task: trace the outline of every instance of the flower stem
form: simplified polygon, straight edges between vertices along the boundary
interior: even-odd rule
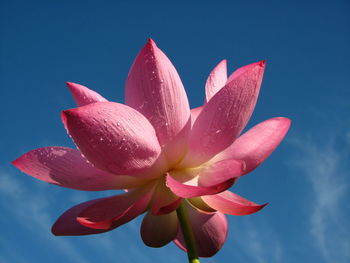
[[[184,199],[180,204],[180,205],[176,210],[177,216],[179,220],[181,228],[184,238],[186,246],[189,263],[200,263],[199,259],[198,258],[198,254],[196,246],[196,242],[189,219],[186,209],[184,205]]]

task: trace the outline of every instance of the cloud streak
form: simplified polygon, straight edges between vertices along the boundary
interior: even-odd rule
[[[310,212],[309,220],[310,228],[309,233],[313,239],[314,245],[322,257],[325,262],[333,263],[334,262],[342,263],[349,262],[350,258],[350,252],[349,225],[348,221],[349,217],[344,208],[347,206],[346,201],[348,184],[349,172],[350,168],[347,161],[349,155],[346,146],[340,146],[335,138],[330,138],[328,141],[324,139],[321,143],[316,143],[314,139],[293,139],[291,142],[298,148],[300,155],[296,159],[294,164],[299,168],[306,177],[312,189],[310,204],[308,200],[307,205]]]
[[[61,239],[56,239],[47,232],[51,227],[52,219],[48,210],[49,205],[48,202],[48,197],[41,194],[39,188],[35,191],[31,191],[22,183],[16,178],[0,170],[0,193],[1,199],[6,200],[2,205],[4,206],[6,215],[16,219],[20,225],[21,225],[34,236],[39,236],[45,243],[49,243],[55,250],[59,250],[70,262],[85,263],[90,263],[78,251],[70,241]],[[12,250],[10,244],[7,244],[7,250]],[[16,262],[22,262],[18,254]]]

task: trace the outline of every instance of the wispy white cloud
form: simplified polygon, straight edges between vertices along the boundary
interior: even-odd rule
[[[234,242],[244,254],[244,258],[238,261],[242,262],[271,263],[277,263],[282,262],[282,254],[284,253],[282,244],[275,230],[271,224],[267,221],[261,217],[257,222],[252,219],[248,217],[242,218],[235,218],[235,221],[230,225],[235,225],[234,231],[236,236]],[[235,256],[237,257],[237,253]]]
[[[72,262],[83,263],[88,263],[89,261],[84,258],[74,246],[72,243],[66,240],[56,239],[47,233],[51,226],[53,220],[49,213],[49,209],[48,196],[43,196],[39,188],[34,191],[30,191],[21,181],[14,177],[3,171],[0,171],[0,195],[2,200],[7,200],[2,205],[4,206],[6,215],[14,219],[34,236],[39,237],[47,243],[51,245],[55,250],[59,250],[63,255]],[[7,251],[15,249],[9,243],[5,242]],[[16,262],[21,262],[18,254]]]
[[[309,138],[303,139],[294,139],[290,141],[297,147],[299,154],[294,163],[302,172],[306,177],[312,188],[310,201],[305,202],[309,209],[311,208],[309,220],[310,228],[310,234],[313,240],[313,244],[320,254],[325,262],[333,263],[334,262],[342,263],[349,262],[350,258],[350,226],[348,222],[349,216],[348,212],[344,209],[347,205],[348,195],[347,191],[350,173],[349,172],[350,167],[348,163],[349,159],[349,153],[346,146],[334,138],[323,139],[322,143],[318,143],[313,139]]]

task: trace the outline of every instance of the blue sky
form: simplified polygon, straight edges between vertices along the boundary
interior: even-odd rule
[[[125,79],[133,60],[148,38],[152,37],[175,65],[185,86],[192,108],[201,105],[204,97],[204,83],[211,69],[223,58],[227,58],[229,72],[248,63],[266,59],[267,66],[259,99],[248,128],[266,119],[277,116],[292,118],[292,127],[285,140],[265,163],[237,183],[232,190],[256,202],[270,204],[257,214],[241,217],[229,216],[229,236],[222,250],[214,257],[201,262],[255,262],[259,263],[292,262],[332,262],[344,263],[350,261],[350,207],[349,203],[350,165],[350,85],[350,1],[248,1],[203,1],[193,2],[179,1],[168,3],[153,1],[128,3],[121,1],[11,1],[1,0],[0,5],[0,86],[1,90],[0,191],[0,263],[50,262],[84,263],[103,262],[186,262],[186,255],[172,244],[158,250],[144,246],[139,235],[140,218],[112,232],[96,236],[74,237],[54,237],[50,231],[51,225],[62,212],[79,202],[114,193],[110,192],[89,193],[61,188],[38,181],[16,170],[8,163],[33,148],[57,145],[74,147],[60,121],[60,110],[76,107],[64,81],[78,82],[95,90],[110,100],[123,102]]]

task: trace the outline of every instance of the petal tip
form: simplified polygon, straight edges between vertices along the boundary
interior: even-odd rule
[[[156,45],[155,41],[151,38],[148,38],[147,43],[147,44],[152,46],[156,46]]]
[[[259,62],[259,65],[264,68],[265,68],[266,64],[266,60],[263,60]]]

